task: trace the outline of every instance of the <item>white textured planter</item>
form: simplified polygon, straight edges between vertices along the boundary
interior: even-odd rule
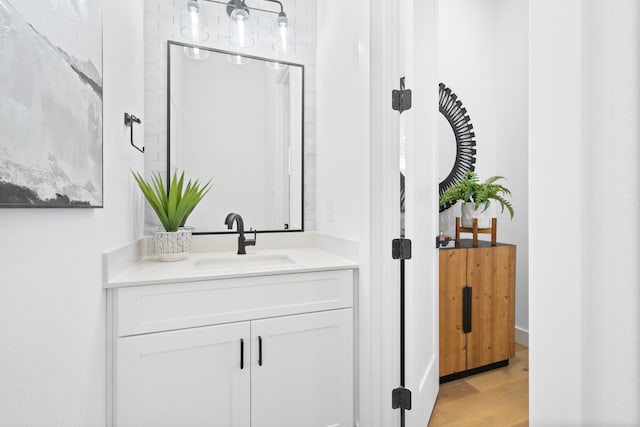
[[[162,261],[178,261],[186,258],[190,251],[191,247],[192,228],[182,228],[175,232],[159,231],[155,232],[154,241],[154,251]]]
[[[491,222],[493,210],[491,204],[489,203],[486,210],[484,204],[481,204],[477,211],[473,202],[463,202],[461,209],[461,226],[464,227],[472,228],[473,226],[472,222],[473,218],[477,218],[478,222],[478,228],[491,228]]]

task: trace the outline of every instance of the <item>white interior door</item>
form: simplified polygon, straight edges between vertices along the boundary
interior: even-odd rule
[[[369,193],[370,225],[366,247],[369,265],[361,264],[361,270],[369,284],[359,288],[359,402],[358,413],[360,426],[397,427],[401,425],[401,411],[392,407],[392,391],[400,386],[400,262],[391,258],[391,240],[400,237],[401,229],[399,174],[401,156],[405,173],[405,237],[413,241],[413,258],[405,262],[405,387],[412,392],[412,409],[404,412],[404,426],[425,427],[431,414],[438,390],[438,327],[437,254],[434,240],[438,233],[436,124],[438,117],[436,22],[436,0],[370,0],[369,7],[370,40],[369,73],[370,94],[368,105],[370,113]],[[400,76],[406,76],[406,86],[413,91],[413,107],[400,115],[391,109],[391,90],[398,89]]]
[[[435,238],[438,233],[438,219],[437,190],[438,186],[437,147],[438,89],[436,71],[436,28],[437,19],[436,0],[402,0],[400,4],[399,18],[400,22],[400,74],[406,77],[406,86],[412,89],[413,99],[412,109],[403,113],[400,119],[400,148],[401,164],[405,177],[405,204],[404,227],[406,237],[412,241],[412,258],[405,263],[405,383],[412,393],[412,409],[405,414],[405,426],[410,427],[424,427],[429,420],[439,388],[438,363],[438,253],[435,247]]]
[[[250,427],[250,371],[249,360],[250,332],[249,321],[231,324],[135,336],[117,339],[117,379],[116,426],[121,427],[168,427],[183,426],[196,427],[215,426]]]

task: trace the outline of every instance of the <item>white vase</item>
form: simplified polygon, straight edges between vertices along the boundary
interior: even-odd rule
[[[488,202],[485,210],[485,204],[481,204],[476,211],[474,202],[472,202],[463,202],[461,209],[461,227],[472,228],[473,224],[472,222],[473,218],[477,218],[478,222],[478,228],[491,228],[491,222],[493,210],[492,205]]]
[[[178,261],[186,258],[190,251],[191,247],[192,228],[181,228],[177,231],[173,232],[169,232],[162,230],[156,231],[154,238],[154,251],[162,261]]]

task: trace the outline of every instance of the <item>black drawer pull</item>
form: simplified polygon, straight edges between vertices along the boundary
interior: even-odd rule
[[[259,344],[259,348],[258,365],[261,366],[262,366],[262,340],[261,336],[258,337]]]
[[[472,288],[466,285],[463,289],[463,332],[466,333],[472,332]]]
[[[240,368],[241,370],[244,369],[244,340],[242,339],[240,339]]]

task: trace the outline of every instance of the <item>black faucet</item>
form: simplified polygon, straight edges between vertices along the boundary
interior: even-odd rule
[[[255,246],[256,242],[256,232],[254,231],[254,235],[253,239],[246,239],[244,233],[244,225],[242,217],[239,214],[231,212],[226,216],[225,223],[228,229],[232,229],[234,220],[237,224],[237,230],[239,234],[238,239],[238,249],[237,254],[242,255],[246,254],[246,246]]]

